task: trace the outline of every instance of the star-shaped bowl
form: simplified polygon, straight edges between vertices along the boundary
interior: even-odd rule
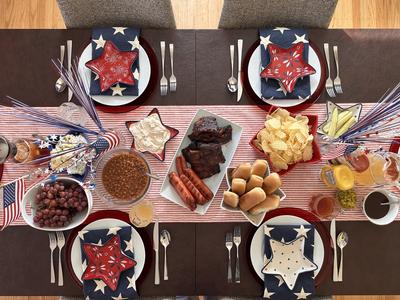
[[[356,122],[353,126],[358,122],[361,115],[362,108],[362,104],[360,103],[354,105],[347,108],[344,108],[333,102],[328,100],[326,103],[326,120],[318,126],[317,131],[320,135],[326,136],[326,134],[323,130],[323,127],[331,120],[334,109],[337,108],[339,112],[339,113],[346,110],[347,111],[351,111],[356,120]]]
[[[307,161],[301,161],[294,164],[288,165],[288,169],[284,170],[276,171],[274,168],[269,156],[261,150],[255,145],[255,141],[257,140],[257,136],[258,132],[252,138],[249,143],[252,148],[266,158],[269,163],[271,170],[277,173],[282,176],[290,171],[299,163],[313,163],[317,162],[321,160],[321,153],[317,141],[318,115],[303,115],[309,118],[309,129],[310,127],[309,133],[313,135],[314,139],[313,138],[312,144],[313,154],[311,159]],[[272,108],[269,112],[269,114],[273,112],[276,108]],[[295,117],[295,114],[291,114],[291,116]]]
[[[153,114],[157,114],[159,118],[162,125],[167,128],[170,132],[170,137],[164,144],[164,146],[161,152],[155,153],[147,151],[142,152],[144,153],[148,153],[155,157],[156,158],[161,161],[165,161],[165,155],[166,147],[167,143],[177,135],[178,135],[179,131],[178,130],[163,123],[162,119],[157,108],[153,108],[149,114],[146,116],[149,116]],[[140,120],[136,121],[126,121],[125,123],[128,130],[131,134],[133,138],[133,142],[132,143],[131,148],[136,150],[138,151],[135,146],[135,140],[132,134],[129,129],[131,125],[140,122]]]

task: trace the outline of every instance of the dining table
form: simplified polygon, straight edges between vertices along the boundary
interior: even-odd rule
[[[146,246],[146,259],[144,271],[137,281],[138,293],[142,296],[170,296],[183,295],[236,296],[257,297],[263,294],[263,284],[254,272],[249,256],[250,243],[256,227],[242,218],[224,218],[217,214],[198,216],[182,208],[180,217],[170,217],[169,206],[157,205],[168,201],[157,195],[160,191],[154,189],[155,209],[160,215],[160,228],[169,230],[173,239],[168,249],[169,280],[154,286],[154,253],[151,243],[153,224],[138,230]],[[240,102],[236,102],[236,96],[227,91],[226,82],[230,74],[229,44],[236,44],[238,39],[243,39],[243,56],[259,38],[257,29],[220,30],[176,30],[142,29],[141,36],[149,43],[160,63],[160,40],[175,44],[174,69],[178,82],[177,91],[162,98],[158,84],[159,76],[151,94],[135,103],[148,111],[155,107],[165,107],[177,113],[187,114],[185,107],[231,107],[239,111],[258,104],[245,90]],[[91,39],[91,29],[30,30],[0,30],[0,96],[10,95],[32,106],[43,107],[56,107],[66,101],[66,94],[57,94],[54,87],[58,74],[50,59],[59,57],[59,46],[69,40],[73,40],[73,57],[78,57]],[[374,103],[389,89],[395,86],[399,80],[400,60],[396,57],[400,51],[400,29],[309,29],[308,33],[312,41],[321,50],[326,42],[339,47],[341,76],[344,93],[331,99],[324,89],[316,103],[324,104],[328,99],[338,103]],[[351,240],[346,248],[343,282],[332,282],[331,267],[325,281],[316,288],[316,295],[387,295],[400,294],[398,275],[400,268],[400,218],[387,226],[377,226],[360,217],[352,219],[351,214],[337,220],[337,232],[346,230]],[[82,290],[69,275],[64,259],[64,286],[50,284],[48,235],[43,231],[36,230],[21,222],[14,226],[10,226],[0,233],[0,295],[41,296],[49,295],[82,296]],[[241,282],[233,284],[226,281],[226,262],[225,233],[237,225],[241,225],[242,241],[240,248]],[[292,188],[296,188],[299,199],[306,204],[310,200],[307,194],[301,199],[304,177],[299,177],[288,181]],[[19,126],[11,122],[4,125],[1,121],[0,134],[5,134],[7,126]],[[119,120],[118,114],[104,113],[111,119]],[[217,211],[221,199],[214,199],[214,207]],[[177,150],[172,147],[166,155],[172,155]],[[170,65],[166,63],[166,74],[170,74]],[[329,230],[329,221],[322,224]],[[158,62],[158,73],[161,74],[161,66]],[[314,167],[308,164],[303,170]],[[12,164],[5,167],[5,172]],[[129,116],[129,111],[123,117]]]

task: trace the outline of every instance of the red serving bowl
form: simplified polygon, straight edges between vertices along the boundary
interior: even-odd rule
[[[157,108],[153,108],[149,114],[147,115],[149,116],[153,114],[157,114],[160,120],[162,125],[166,127],[170,132],[170,138],[165,142],[164,147],[162,151],[158,153],[148,152],[150,151],[145,151],[142,153],[148,153],[155,157],[156,158],[161,161],[164,161],[165,159],[166,146],[168,142],[176,136],[179,132],[178,130],[167,125],[163,123],[161,117]],[[130,133],[129,129],[130,125],[141,121],[139,120],[137,121],[126,121],[125,123],[128,130]],[[133,137],[133,141],[130,149],[134,149],[138,151],[135,146],[135,140]],[[131,133],[132,137],[134,136]]]
[[[313,163],[317,162],[321,160],[321,155],[319,147],[317,141],[318,115],[303,115],[309,118],[310,135],[311,133],[314,138],[312,142],[313,155],[310,160],[305,162],[303,161],[294,164],[288,165],[288,169],[277,172],[279,175],[283,175],[287,173],[295,167],[299,163]],[[265,156],[269,163],[271,169],[276,172],[272,163],[270,159],[269,155],[266,154],[261,150],[254,145],[255,140],[256,142],[258,131],[249,142],[250,146],[256,151],[262,155]],[[270,114],[278,108],[274,107],[267,113]],[[291,114],[293,117],[297,114]]]

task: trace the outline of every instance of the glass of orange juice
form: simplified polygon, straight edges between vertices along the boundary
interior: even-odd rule
[[[152,221],[154,216],[154,207],[152,203],[148,200],[144,200],[132,206],[129,212],[129,217],[132,224],[137,227],[145,227],[149,225]]]

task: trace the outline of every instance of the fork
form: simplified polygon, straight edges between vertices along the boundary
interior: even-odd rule
[[[332,47],[334,48],[333,49],[336,66],[336,77],[334,80],[334,85],[335,89],[338,94],[342,94],[343,92],[341,84],[341,81],[339,75],[339,61],[338,52],[338,48],[336,45]]]
[[[177,83],[176,78],[174,74],[174,44],[169,44],[170,57],[171,65],[171,75],[169,80],[170,84],[170,90],[171,92],[175,92],[176,91]]]
[[[165,57],[165,41],[161,41],[160,44],[161,51],[162,67],[162,77],[160,81],[160,84],[161,96],[165,96],[167,94],[168,88],[168,82],[166,77],[164,73]]]
[[[236,247],[236,256],[235,275],[235,281],[236,283],[240,283],[240,272],[239,253],[239,246],[241,242],[241,230],[240,226],[235,226],[234,228],[234,232],[233,241]]]
[[[54,233],[48,233],[49,239],[49,245],[51,252],[51,283],[55,283],[55,275],[54,268],[53,257],[53,253],[57,245],[56,237]]]
[[[333,82],[331,78],[330,71],[330,60],[329,49],[329,45],[328,43],[324,43],[324,48],[325,56],[327,64],[328,72],[328,77],[326,81],[325,87],[327,92],[330,97],[336,97],[333,86]]]
[[[58,286],[63,286],[63,276],[62,263],[61,256],[62,248],[64,247],[65,243],[65,238],[63,232],[59,231],[55,234],[57,234],[57,245],[59,249],[59,253],[58,272]]]
[[[232,283],[232,278],[231,261],[231,250],[233,246],[233,239],[232,232],[231,234],[230,232],[226,234],[226,241],[225,245],[228,250],[228,272],[227,277],[228,283]]]

